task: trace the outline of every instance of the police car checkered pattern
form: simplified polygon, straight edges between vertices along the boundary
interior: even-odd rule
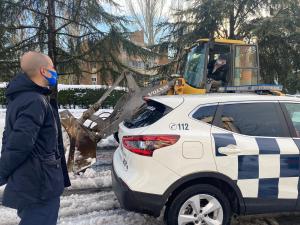
[[[237,182],[244,198],[280,199],[298,199],[298,191],[300,170],[299,166],[300,162],[299,152],[300,140],[289,138],[277,138],[251,137],[237,134],[227,133],[214,133],[213,135],[215,143],[217,167],[220,172],[230,177]],[[231,145],[236,146],[242,151],[238,154],[230,155],[225,157],[219,151],[219,147],[225,147]]]

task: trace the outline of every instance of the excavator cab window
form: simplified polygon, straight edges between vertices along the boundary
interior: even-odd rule
[[[257,47],[256,45],[235,45],[234,48],[234,60],[233,81],[233,86],[250,85],[256,85],[260,83],[259,70],[258,54]]]
[[[231,86],[256,85],[260,83],[259,70],[258,50],[256,45],[255,45],[223,43],[209,42],[202,42],[190,50],[190,51],[187,55],[185,63],[184,78],[187,84],[195,88],[200,89],[205,88],[207,91],[212,92],[216,91],[220,88],[218,87]]]
[[[192,86],[196,88],[203,88],[205,84],[205,82],[203,82],[204,78],[204,73],[206,69],[205,67],[206,59],[206,51],[207,45],[205,44],[201,44],[191,49],[187,56],[186,65],[184,73],[184,78],[187,83]]]

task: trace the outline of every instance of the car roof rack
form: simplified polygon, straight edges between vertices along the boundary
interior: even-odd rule
[[[274,92],[281,92],[283,88],[283,86],[282,85],[264,84],[261,84],[257,85],[251,85],[233,86],[219,87],[218,92],[225,93],[234,93],[253,92],[259,94],[268,94]]]

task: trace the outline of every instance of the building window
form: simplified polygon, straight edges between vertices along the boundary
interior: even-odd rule
[[[94,74],[91,79],[92,83],[92,85],[96,85],[97,83],[97,78]]]

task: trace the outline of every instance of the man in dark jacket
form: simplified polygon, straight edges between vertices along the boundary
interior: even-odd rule
[[[2,146],[0,161],[0,185],[7,184],[4,192],[2,205],[19,210],[18,214],[21,219],[20,225],[53,225],[57,223],[58,212],[60,203],[60,196],[63,192],[64,188],[70,185],[64,154],[62,135],[57,105],[55,101],[50,102],[48,96],[51,92],[48,86],[54,86],[57,81],[57,74],[49,57],[43,54],[36,52],[28,52],[21,57],[21,67],[24,73],[17,75],[9,84],[6,93],[8,101],[6,116],[5,128],[3,133]]]
[[[208,78],[210,78],[214,80],[215,81],[219,81],[220,85],[224,86],[227,84],[228,80],[228,76],[229,66],[227,62],[227,58],[226,54],[220,54],[220,55],[217,60],[215,60],[211,61],[208,65]]]

